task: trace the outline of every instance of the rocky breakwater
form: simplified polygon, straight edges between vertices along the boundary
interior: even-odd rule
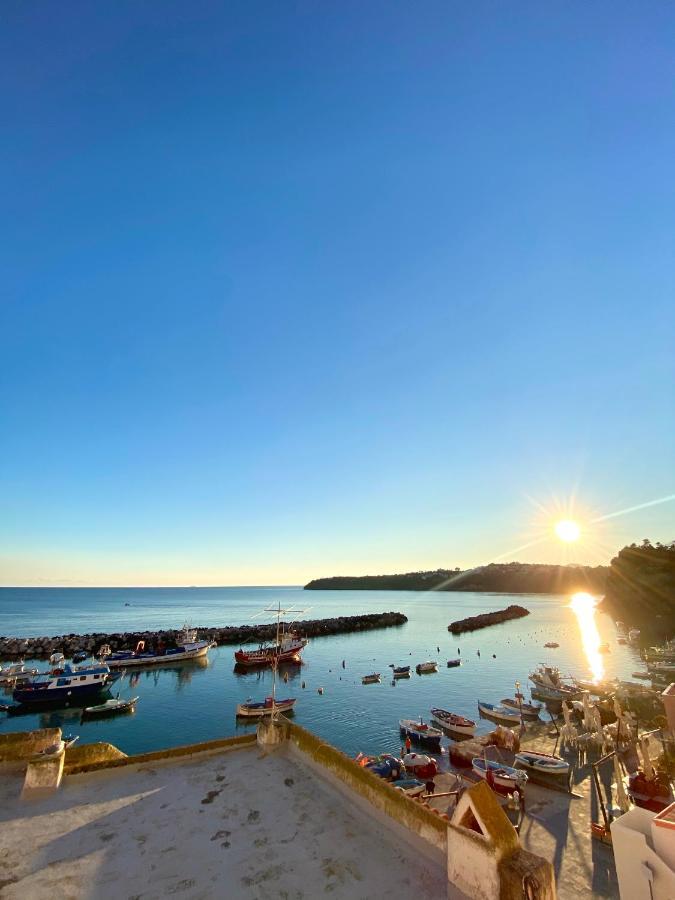
[[[459,634],[484,628],[494,624],[498,624],[513,619],[517,619],[529,615],[529,611],[523,607],[518,605],[511,605],[505,609],[477,615],[453,622],[448,627],[448,631],[454,634]]]
[[[83,650],[91,654],[97,653],[103,644],[109,645],[113,651],[135,648],[139,641],[144,641],[146,648],[150,649],[162,644],[168,647],[175,646],[179,631],[157,631],[113,633],[71,634],[52,637],[25,638],[0,637],[0,659],[8,660],[42,658],[48,658],[52,653],[59,652],[68,658],[76,651]],[[372,614],[295,622],[293,628],[297,633],[311,638],[404,625],[408,618],[398,611]],[[254,643],[258,644],[275,640],[277,623],[270,624],[197,628],[198,639],[212,641],[219,645],[240,645]]]

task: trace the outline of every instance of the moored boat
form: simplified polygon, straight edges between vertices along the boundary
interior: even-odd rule
[[[82,715],[83,718],[91,718],[117,714],[127,712],[133,712],[140,697],[135,697],[127,699],[122,699],[118,697],[109,699],[100,704],[84,708]]]
[[[457,734],[468,736],[473,736],[476,730],[477,724],[474,720],[461,716],[440,708],[431,708],[431,715],[433,720],[444,728]]]
[[[291,698],[275,700],[273,697],[267,697],[263,702],[256,702],[249,700],[241,704],[237,704],[236,713],[237,717],[248,717],[259,718],[276,713],[288,713],[292,711],[296,702],[296,698]]]
[[[0,684],[10,685],[25,682],[30,680],[39,673],[37,668],[27,668],[23,661],[8,665],[0,668]]]
[[[482,714],[494,719],[510,724],[520,724],[520,716],[519,712],[513,709],[479,700],[478,707]]]
[[[560,757],[553,755],[532,751],[521,751],[515,754],[515,762],[528,769],[539,774],[543,774],[564,780],[569,779],[570,769],[570,764]]]
[[[178,634],[175,647],[167,647],[160,642],[155,649],[147,650],[144,640],[139,641],[135,649],[112,652],[108,645],[103,645],[99,651],[99,656],[110,668],[122,668],[172,663],[204,657],[214,645],[212,641],[203,641],[197,640],[197,631],[186,624]]]
[[[381,677],[379,673],[373,673],[362,677],[362,684],[367,685],[365,684],[381,683]]]
[[[640,635],[641,633],[639,629],[633,629],[629,630],[628,634],[628,638],[631,643],[638,643],[640,639]]]
[[[256,650],[246,651],[240,648],[234,655],[236,664],[240,666],[252,667],[271,666],[278,664],[288,663],[301,664],[301,652],[309,643],[308,639],[300,637],[292,631],[287,631],[280,637],[279,641],[272,644],[262,645]]]
[[[501,700],[501,705],[509,709],[515,710],[520,716],[521,712],[524,719],[538,719],[542,708],[541,704],[533,704],[527,703],[524,699],[514,698],[506,698]]]
[[[411,678],[411,666],[404,666],[398,667],[392,666],[394,679],[407,678]]]
[[[428,725],[421,720],[416,720],[402,719],[399,723],[401,733],[420,744],[440,753],[440,744],[442,736],[441,731]]]
[[[417,674],[422,674],[433,673],[438,671],[438,663],[435,661],[425,661],[427,662],[420,663],[416,665],[416,670]]]
[[[454,659],[449,659],[447,662],[447,667],[450,668],[455,667],[459,667],[461,664],[461,658],[456,658]]]
[[[529,674],[529,680],[533,682],[538,689],[543,689],[559,699],[578,699],[580,693],[578,689],[564,682],[557,667],[542,664]]]
[[[548,642],[544,644],[545,649],[546,648],[551,649],[559,648],[559,643],[555,642]]]
[[[523,790],[528,780],[527,773],[522,770],[502,764],[496,761],[477,757],[472,759],[472,769],[478,776],[487,781],[490,786],[501,793],[511,792],[516,789]]]
[[[103,691],[108,689],[113,680],[109,667],[104,664],[74,668],[66,664],[58,675],[51,672],[37,675],[28,683],[15,688],[12,698],[19,704],[44,703],[42,704],[61,703],[69,705],[83,699],[100,695]]]

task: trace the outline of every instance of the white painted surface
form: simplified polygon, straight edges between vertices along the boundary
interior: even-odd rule
[[[619,883],[621,900],[673,900],[675,896],[675,873],[654,849],[651,839],[651,826],[655,814],[647,810],[634,808],[612,823],[611,828],[615,861]],[[643,864],[648,865],[653,875],[652,887],[645,875]]]

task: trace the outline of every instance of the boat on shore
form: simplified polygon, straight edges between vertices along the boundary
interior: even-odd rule
[[[67,664],[57,671],[61,674],[50,672],[36,675],[30,682],[15,688],[12,695],[15,702],[22,705],[35,704],[49,704],[60,703],[68,705],[90,697],[96,697],[109,688],[114,679],[108,666],[104,664],[74,668]]]
[[[425,783],[415,778],[409,778],[405,779],[402,779],[392,782],[393,787],[411,797],[415,797],[425,793],[426,787]]]
[[[90,718],[101,717],[135,711],[135,707],[140,697],[135,697],[127,699],[122,699],[118,697],[109,699],[100,704],[84,708],[82,712],[82,718]]]
[[[534,720],[539,718],[542,707],[540,704],[532,704],[528,703],[523,699],[515,698],[506,698],[501,700],[501,705],[506,708],[515,710],[519,715],[522,713],[523,718]]]
[[[122,668],[172,663],[204,657],[214,645],[212,641],[203,641],[197,640],[197,631],[186,624],[178,634],[175,647],[167,647],[160,642],[155,649],[147,650],[144,640],[139,641],[134,650],[125,650],[113,652],[107,644],[102,646],[99,651],[99,658],[104,661],[110,668]]]
[[[399,723],[401,733],[410,739],[436,752],[440,752],[440,744],[443,732],[435,728],[420,720],[401,719]]]
[[[514,709],[478,700],[478,706],[479,710],[483,715],[508,724],[520,724],[520,713]]]
[[[438,772],[438,765],[435,759],[426,755],[412,752],[404,755],[403,760],[403,764],[407,772],[417,778],[426,780],[435,776]]]
[[[442,727],[457,734],[470,737],[475,734],[477,723],[473,720],[440,708],[432,708],[430,712],[434,721]]]
[[[297,698],[291,698],[275,700],[273,697],[267,697],[263,702],[256,702],[249,700],[241,704],[237,704],[236,713],[237,717],[246,717],[259,718],[277,713],[288,713],[292,712]]]
[[[478,757],[472,759],[472,769],[478,776],[484,780],[495,790],[501,793],[510,793],[517,789],[522,791],[527,784],[528,778],[527,773],[520,769],[505,765],[493,760],[488,760]]]
[[[292,631],[286,631],[280,637],[279,641],[272,644],[261,644],[257,650],[247,651],[240,648],[234,655],[237,666],[254,667],[272,666],[286,663],[295,664],[301,664],[301,653],[310,641],[297,635]]]
[[[435,661],[426,661],[416,665],[416,670],[417,674],[423,674],[434,673],[438,671],[438,663]]]
[[[535,773],[553,777],[562,781],[568,781],[570,774],[570,764],[560,757],[554,755],[532,751],[520,751],[515,754],[515,762],[526,769],[530,770]]]
[[[362,677],[362,684],[366,685],[376,683],[381,683],[381,677],[379,673],[373,673]]]

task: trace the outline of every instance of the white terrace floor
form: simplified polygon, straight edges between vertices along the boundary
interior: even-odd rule
[[[445,871],[421,857],[384,828],[349,804],[347,797],[284,755],[262,756],[256,748],[187,761],[138,766],[64,778],[60,791],[46,800],[28,804],[19,802],[20,780],[0,777],[0,896],[5,900],[143,899],[175,897],[185,900],[200,898],[333,898],[399,900],[447,897]]]

